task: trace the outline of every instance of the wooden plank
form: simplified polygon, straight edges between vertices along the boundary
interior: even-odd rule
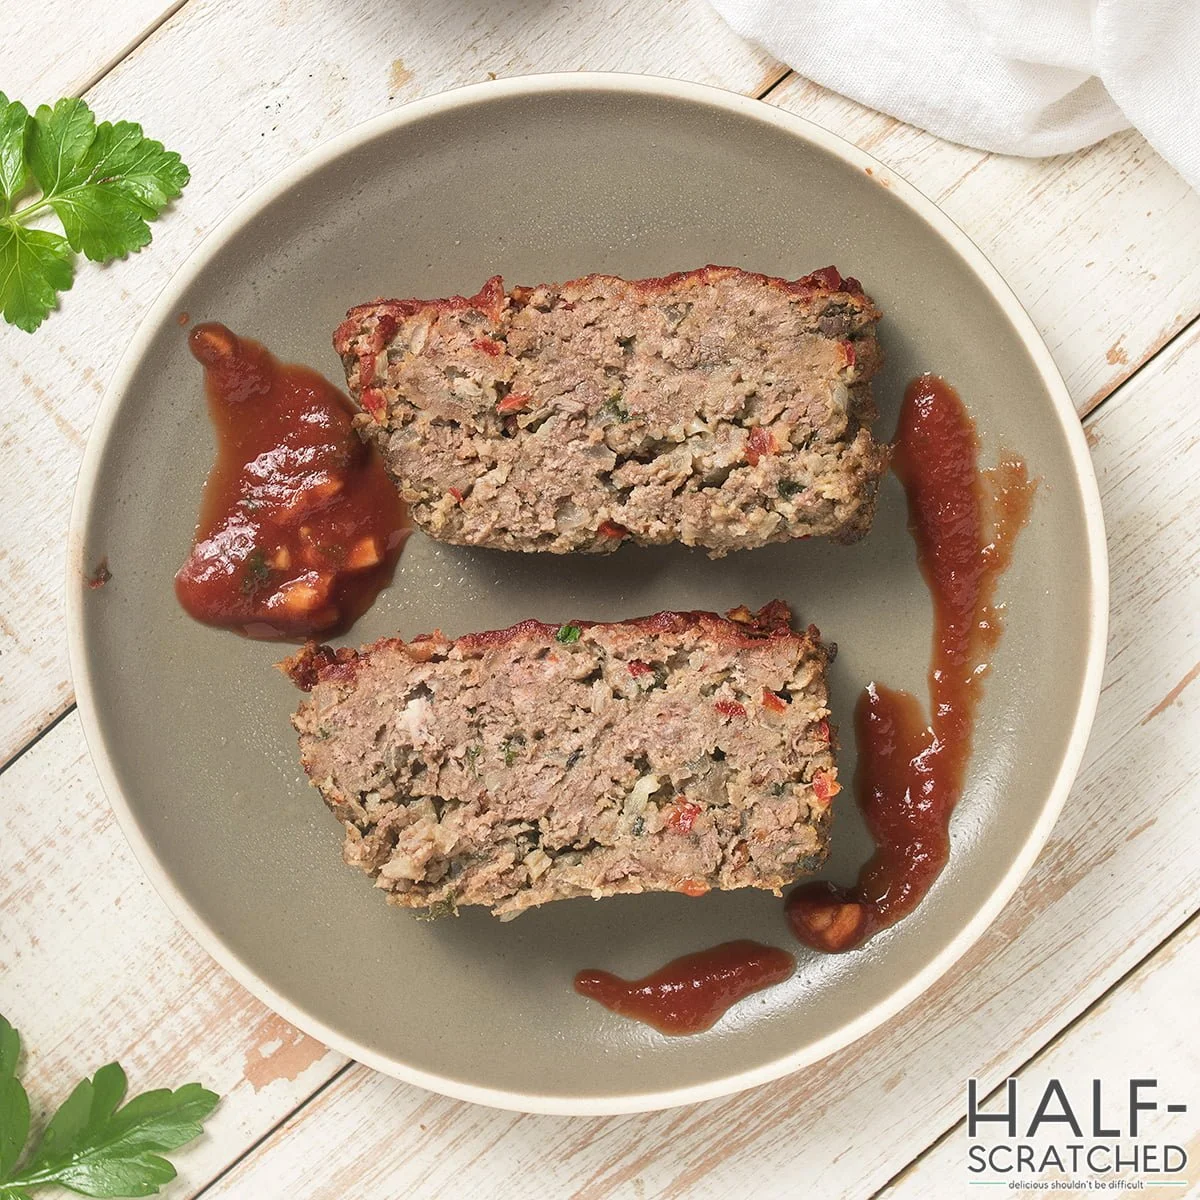
[[[993,155],[944,141],[793,75],[769,95],[768,102],[810,119],[860,146],[930,196],[980,247],[1002,273],[1043,334],[1081,413],[1088,412],[1200,312],[1200,196],[1166,165],[1135,131],[1127,131],[1079,153],[1040,160]],[[869,280],[869,264],[843,264]],[[888,186],[889,173],[877,174],[881,186]]]
[[[343,1061],[266,1009],[211,960],[172,917],[136,864],[103,796],[75,714],[70,715],[0,777],[0,847],[0,1010],[22,1033],[26,1049],[23,1076],[36,1112],[59,1103],[83,1074],[119,1059],[137,1090],[199,1080],[225,1096],[203,1139],[176,1159],[184,1181],[173,1195],[195,1190],[320,1085]]]
[[[671,0],[649,11],[635,0],[607,0],[573,10],[568,18],[558,6],[505,1],[452,7],[430,0],[405,5],[400,18],[390,5],[350,5],[334,0],[263,5],[255,0],[192,0],[88,94],[96,110],[114,117],[137,116],[151,134],[182,154],[194,177],[183,197],[157,225],[151,249],[100,270],[85,264],[61,309],[32,337],[5,327],[0,333],[0,475],[6,480],[0,513],[0,764],[71,702],[62,626],[62,567],[70,500],[87,430],[106,383],[147,307],[206,232],[242,197],[315,145],[372,115],[419,96],[499,75],[588,68],[683,76],[756,95],[785,70],[738,38],[702,0]],[[180,79],[220,81],[200,92],[179,86]]]
[[[531,1178],[544,1194],[588,1200],[630,1195],[676,1200],[741,1195],[752,1178],[756,1197],[865,1196],[883,1185],[961,1116],[966,1078],[975,1074],[989,1087],[1027,1059],[1185,920],[1200,896],[1200,806],[1196,802],[1200,744],[1191,733],[1200,714],[1200,686],[1187,686],[1200,655],[1196,610],[1200,602],[1200,533],[1191,517],[1200,480],[1200,410],[1190,401],[1200,387],[1199,328],[1173,346],[1103,407],[1089,426],[1108,518],[1113,581],[1113,611],[1107,683],[1086,763],[1054,835],[1029,878],[987,934],[946,978],[887,1027],[808,1070],[738,1097],[655,1114],[604,1119],[518,1117],[431,1096],[358,1067],[351,1068],[215,1186],[210,1197],[289,1196],[484,1194],[499,1199],[524,1196]]]
[[[119,61],[161,21],[180,6],[185,0],[122,0],[115,4],[81,4],[72,0],[43,0],[35,5],[12,5],[17,12],[4,18],[4,36],[0,44],[0,86],[11,99],[21,99],[31,110],[41,103],[53,105],[59,97],[78,95]],[[122,112],[112,119],[137,119],[133,113]]]
[[[1200,922],[1194,919],[1073,1026],[1015,1074],[1025,1122],[1051,1079],[1058,1079],[1084,1127],[1084,1145],[1091,1145],[1088,1103],[1094,1078],[1100,1078],[1111,1128],[1128,1128],[1126,1109],[1130,1078],[1157,1079],[1159,1088],[1143,1097],[1161,1104],[1185,1103],[1186,1113],[1152,1113],[1143,1118],[1148,1140],[1184,1147],[1189,1164],[1179,1177],[1187,1181],[1167,1194],[1192,1197],[1200,1193],[1200,1106],[1196,1103],[1200,1066],[1200,1044],[1186,1032],[1195,1028],[1195,1000],[1200,993]],[[966,1174],[969,1141],[965,1120],[880,1194],[887,1200],[920,1200],[942,1194],[971,1177]],[[988,1112],[1003,1110],[1006,1093],[1003,1087],[984,1104]],[[1023,1196],[1044,1195],[1043,1190],[1021,1189],[1006,1194]],[[1059,1142],[1076,1140],[1061,1125]],[[1121,1150],[1127,1160],[1131,1150],[1127,1139]]]

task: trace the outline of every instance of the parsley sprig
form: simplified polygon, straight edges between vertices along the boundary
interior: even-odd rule
[[[220,1098],[194,1082],[175,1090],[161,1089],[140,1094],[120,1107],[127,1091],[126,1073],[114,1062],[100,1068],[92,1078],[81,1081],[54,1114],[40,1137],[26,1150],[30,1126],[30,1107],[26,1093],[15,1073],[21,1045],[19,1035],[4,1017],[0,1015],[0,1199],[28,1200],[33,1189],[52,1183],[90,1197],[141,1197],[155,1194],[176,1176],[176,1170],[160,1153],[180,1147],[200,1135],[203,1121],[212,1111]]]
[[[56,305],[58,293],[72,287],[77,252],[96,262],[105,262],[140,249],[152,240],[148,224],[187,184],[190,174],[178,155],[144,136],[141,126],[133,122],[97,123],[87,104],[79,98],[60,99],[53,108],[42,105],[31,116],[24,105],[0,93],[0,308],[6,321],[32,333]],[[30,222],[53,212],[65,234],[30,226]]]

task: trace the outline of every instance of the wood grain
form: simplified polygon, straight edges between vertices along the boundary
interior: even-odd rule
[[[36,4],[12,2],[3,18],[3,36],[0,40],[0,87],[10,98],[22,100],[31,111],[41,103],[53,105],[59,97],[78,95],[127,54],[150,31],[185,0],[121,0],[117,3],[79,3],[75,0],[41,0]],[[124,112],[114,115],[101,113],[101,119],[137,119]]]
[[[1090,424],[1109,524],[1113,571],[1113,614],[1107,682],[1086,765],[1055,833],[1028,880],[988,933],[947,978],[886,1028],[807,1071],[741,1096],[657,1114],[603,1119],[533,1117],[496,1112],[436,1097],[354,1065],[205,1194],[212,1197],[306,1198],[369,1195],[524,1197],[533,1178],[546,1196],[700,1198],[738,1196],[753,1179],[756,1196],[866,1197],[961,1117],[964,1080],[973,1073],[990,1086],[1025,1061],[1189,916],[1200,893],[1200,806],[1195,802],[1200,746],[1189,734],[1200,712],[1200,688],[1177,689],[1181,662],[1200,660],[1195,611],[1200,599],[1200,531],[1189,518],[1200,481],[1200,411],[1188,399],[1200,388],[1200,330],[1172,347],[1102,408]],[[4,779],[6,808],[28,789],[32,797],[15,819],[25,846],[38,848],[39,896],[0,895],[0,909],[56,949],[71,943],[81,925],[121,939],[114,959],[89,953],[60,964],[53,953],[25,971],[43,995],[78,987],[83,997],[106,997],[91,1030],[80,1029],[77,995],[34,1010],[31,1020],[47,1046],[76,1050],[97,1035],[109,1054],[126,1046],[165,1071],[142,1043],[183,1055],[190,1069],[217,1082],[236,1080],[203,1164],[231,1158],[299,1095],[286,1075],[256,1094],[251,1044],[271,1027],[265,1014],[175,932],[146,888],[133,885],[120,922],[79,887],[99,872],[92,862],[74,863],[62,831],[112,824],[97,805],[76,722],[71,717],[24,756]],[[205,1013],[231,1006],[221,1037],[237,1039],[230,1050],[187,1012],[192,1004]],[[122,844],[105,833],[106,870],[137,880]],[[18,1016],[35,1004],[31,993],[9,998],[11,972],[0,973],[0,1003]],[[310,1084],[341,1062],[329,1055],[295,1081]],[[75,763],[69,778],[55,773],[64,759]],[[124,983],[119,999],[111,1000],[113,978]]]
[[[1200,1106],[1197,1102],[1197,1083],[1200,1079],[1200,1043],[1181,1032],[1194,1028],[1196,996],[1200,994],[1200,920],[1193,919],[1088,1013],[1015,1074],[1026,1120],[1051,1079],[1059,1080],[1085,1128],[1084,1144],[1090,1144],[1086,1103],[1091,1097],[1092,1079],[1100,1079],[1110,1127],[1127,1128],[1125,1113],[1130,1078],[1158,1079],[1157,1091],[1144,1096],[1161,1104],[1187,1103],[1187,1113],[1158,1112],[1144,1117],[1147,1140],[1183,1146],[1189,1165],[1179,1175],[1187,1182],[1165,1194],[1180,1196],[1200,1195]],[[965,1120],[881,1193],[881,1200],[913,1200],[962,1194],[969,1141]],[[1003,1110],[1006,1093],[1003,1088],[984,1103],[987,1111]],[[1004,1194],[1021,1196],[1046,1195],[1033,1189],[1018,1189]],[[1074,1141],[1065,1128],[1059,1141]],[[1128,1159],[1130,1144],[1126,1139],[1122,1151]]]
[[[152,248],[100,270],[85,263],[61,308],[34,336],[0,325],[0,473],[6,481],[0,528],[0,765],[71,702],[63,633],[62,573],[70,500],[86,435],[103,390],[149,304],[206,233],[246,194],[322,140],[409,99],[499,75],[587,68],[682,76],[757,95],[785,69],[737,38],[701,0],[670,0],[649,11],[634,0],[605,0],[564,13],[560,6],[511,0],[473,0],[466,6],[429,0],[404,5],[402,17],[371,0],[192,0],[101,81],[88,98],[98,112],[141,119],[150,134],[182,154],[194,178],[181,198],[155,226]]]

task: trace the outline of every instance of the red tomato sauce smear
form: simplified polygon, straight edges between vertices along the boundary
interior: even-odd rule
[[[734,1004],[753,993],[786,980],[794,971],[795,959],[786,951],[747,940],[736,940],[675,959],[643,979],[628,981],[602,970],[583,970],[575,977],[575,991],[597,1001],[615,1013],[645,1022],[668,1035],[696,1034],[708,1029]]]
[[[1015,541],[1026,521],[1037,485],[1021,460],[1006,455],[994,469],[980,471],[976,427],[957,393],[941,378],[927,374],[912,381],[905,392],[893,453],[893,466],[907,494],[910,531],[916,543],[918,561],[934,602],[934,637],[929,679],[932,714],[928,721],[914,695],[872,682],[860,697],[854,717],[859,756],[855,794],[876,847],[852,889],[821,882],[798,886],[788,897],[786,911],[793,933],[805,944],[830,953],[852,949],[914,910],[939,874],[950,856],[949,819],[961,794],[971,749],[975,716],[990,661],[1002,631],[1001,616],[992,602],[996,582],[1008,567]]]
[[[378,456],[354,432],[350,402],[317,372],[303,366],[280,364],[263,346],[218,324],[202,324],[189,333],[189,349],[204,368],[209,407],[218,442],[217,460],[207,479],[192,550],[175,578],[176,595],[184,609],[197,620],[262,639],[300,639],[313,634],[343,632],[371,603],[391,578],[408,530],[405,509]]]

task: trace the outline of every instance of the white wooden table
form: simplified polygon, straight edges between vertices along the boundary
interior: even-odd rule
[[[1200,1056],[1195,1035],[1200,976],[1200,816],[1200,522],[1200,199],[1132,132],[1071,156],[1042,161],[1006,159],[948,144],[806,83],[731,33],[701,1],[385,0],[0,0],[0,88],[31,105],[82,92],[101,118],[140,120],[192,167],[193,183],[155,230],[152,250],[102,270],[84,268],[61,310],[33,337],[0,326],[0,764],[0,1009],[24,1031],[34,1108],[61,1097],[80,1071],[118,1057],[139,1088],[199,1079],[225,1096],[203,1139],[181,1153],[172,1197],[792,1197],[919,1197],[964,1194],[964,1080],[1087,1078],[1095,1071],[1174,1075],[1194,1102],[1166,1131],[1193,1151],[1192,1188],[1200,1192]],[[1050,842],[1025,884],[984,938],[940,985],[867,1040],[797,1075],[735,1098],[661,1113],[605,1119],[518,1116],[442,1099],[345,1061],[268,1012],[192,943],[141,876],[98,787],[74,710],[63,636],[63,563],[69,501],[86,435],[104,386],[151,299],[214,223],[246,193],[321,140],[383,110],[429,93],[495,76],[577,68],[645,72],[715,83],[804,115],[867,149],[935,199],[989,254],[1034,317],[1064,374],[1092,444],[1110,532],[1113,608],[1106,684],[1084,768]]]

